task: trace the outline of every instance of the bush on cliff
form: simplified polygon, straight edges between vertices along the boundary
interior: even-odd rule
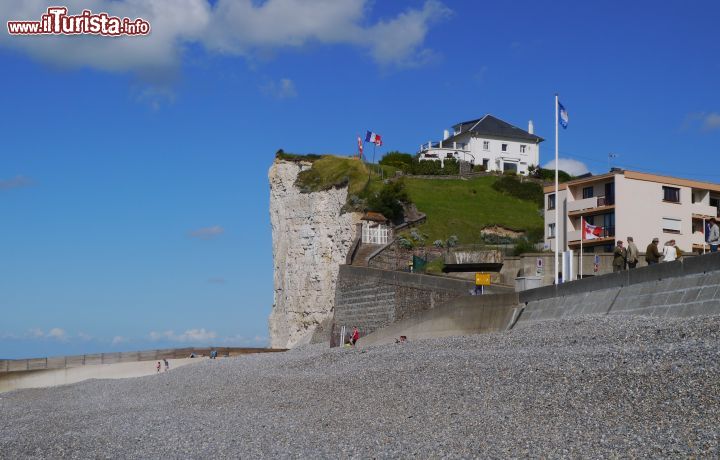
[[[523,200],[531,201],[537,204],[538,207],[542,207],[543,203],[543,190],[541,186],[534,182],[520,182],[515,176],[503,175],[496,180],[492,185],[492,188],[498,191]]]
[[[314,161],[312,167],[299,173],[297,178],[295,184],[303,193],[307,193],[321,191],[339,187],[348,186],[348,196],[359,196],[366,185],[368,181],[368,171],[364,163],[356,159],[326,155]]]
[[[408,204],[410,200],[402,180],[398,180],[384,184],[378,193],[370,194],[367,199],[367,205],[369,210],[379,212],[396,224],[403,221],[404,217],[404,204]]]

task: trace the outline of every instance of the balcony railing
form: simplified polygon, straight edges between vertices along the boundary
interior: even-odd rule
[[[598,196],[600,197],[592,197],[584,199],[572,201],[569,201],[567,205],[568,212],[573,212],[592,209],[600,207],[609,206],[614,204],[614,197]]]
[[[604,227],[601,231],[597,238],[615,238],[615,227],[613,226],[611,227]],[[568,241],[579,241],[581,236],[581,230],[574,230],[568,232]],[[594,240],[585,238],[584,242],[592,241]]]

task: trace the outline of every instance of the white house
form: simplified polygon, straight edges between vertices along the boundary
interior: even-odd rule
[[[532,121],[529,122],[528,132],[491,115],[487,114],[481,118],[463,122],[454,125],[452,135],[446,130],[440,142],[429,142],[420,146],[419,155],[420,160],[435,160],[456,159],[469,162],[474,165],[483,165],[489,171],[513,171],[519,174],[527,175],[529,165],[539,165],[540,144],[544,139],[534,134]]]

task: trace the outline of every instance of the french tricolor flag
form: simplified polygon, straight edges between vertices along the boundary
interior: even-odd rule
[[[373,143],[378,146],[382,146],[382,140],[381,135],[378,134],[367,130],[366,135],[365,142],[368,142]]]

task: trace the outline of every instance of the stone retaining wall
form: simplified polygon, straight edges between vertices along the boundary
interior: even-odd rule
[[[474,283],[470,281],[353,266],[343,265],[339,271],[335,299],[333,329],[337,332],[341,326],[358,326],[362,335],[366,335],[393,322],[410,317],[454,298],[466,295],[474,287]]]

